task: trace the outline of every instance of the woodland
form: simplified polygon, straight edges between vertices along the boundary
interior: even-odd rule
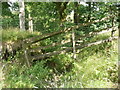
[[[120,15],[117,7],[115,6],[116,2],[71,2],[70,0],[67,2],[26,2],[22,0],[18,2],[1,2],[1,10],[2,12],[0,16],[2,20],[1,23],[2,27],[0,31],[0,53],[1,51],[0,58],[1,58],[0,63],[0,88],[118,88],[118,40],[117,42],[118,36],[118,32],[120,26],[118,22],[120,21],[119,17]]]

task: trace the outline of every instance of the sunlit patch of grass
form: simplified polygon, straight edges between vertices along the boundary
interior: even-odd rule
[[[111,32],[106,32],[108,33],[105,33],[97,35],[91,36],[93,37],[86,38],[85,43],[88,43],[97,41],[107,39],[111,36]],[[118,31],[115,31],[114,35],[112,36],[118,36]]]
[[[112,88],[115,82],[116,83],[117,83],[118,77],[118,71],[117,64],[118,58],[117,41],[114,41],[110,42],[102,44],[95,46],[85,48],[77,55],[78,57],[76,62],[74,62],[74,66],[75,66],[72,71],[72,72],[66,74],[66,77],[63,77],[63,84],[59,87],[63,87],[64,86],[68,88],[72,87],[77,88]],[[103,38],[100,34],[99,38],[95,38],[94,40],[90,40],[92,41],[105,38],[109,36],[103,36]],[[64,82],[65,81],[67,82]]]
[[[39,32],[32,32],[34,33],[27,31],[20,31],[19,29],[15,28],[8,28],[10,29],[2,30],[1,29],[2,35],[1,34],[2,38],[3,43],[5,41],[15,41],[20,40],[31,37],[36,36],[42,34]]]
[[[14,63],[13,65],[11,64],[7,66],[6,65],[5,73],[4,88],[32,88],[36,87],[36,85],[41,88],[45,87],[44,86],[43,81],[44,83],[44,79],[48,76],[49,71],[45,66],[44,68],[44,64],[43,66],[44,62],[38,62],[38,63],[34,65],[29,68],[27,66],[23,65],[22,66]]]

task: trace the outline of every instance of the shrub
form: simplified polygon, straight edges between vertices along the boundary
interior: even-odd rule
[[[51,57],[51,58],[47,60],[48,66],[53,69],[55,69],[59,72],[71,71],[69,70],[71,69],[73,65],[73,61],[70,55],[71,54],[59,54],[61,55],[57,55],[53,57]]]

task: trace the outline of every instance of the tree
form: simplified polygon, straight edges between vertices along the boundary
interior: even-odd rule
[[[29,20],[28,24],[29,22],[28,26],[29,24],[29,31],[32,32],[33,32],[33,20],[30,13],[28,15]]]
[[[9,8],[11,6],[7,3],[9,2],[2,2],[2,16],[11,16],[12,13],[11,12]]]
[[[55,2],[57,11],[58,11],[60,18],[59,16],[60,20],[64,21],[62,20],[64,20],[66,16],[65,12],[64,12],[67,7],[68,2]]]
[[[28,28],[30,32],[33,32],[33,19],[31,15],[31,8],[32,6],[28,3],[29,4],[25,3],[26,4],[26,8],[28,13],[26,13],[28,16]]]
[[[88,2],[88,8],[89,12],[88,17],[88,21],[92,20],[91,19],[91,2]]]
[[[19,10],[20,8],[19,12],[20,10],[19,14],[19,18],[20,28],[21,30],[25,30],[25,9],[24,11],[25,7],[24,4],[24,0],[19,0]]]

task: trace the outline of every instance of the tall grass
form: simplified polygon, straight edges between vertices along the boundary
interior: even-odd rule
[[[11,41],[15,41],[20,40],[31,37],[36,36],[42,34],[39,32],[34,32],[32,33],[28,31],[20,31],[19,29],[15,28],[10,28],[8,29],[2,30],[0,31],[1,33],[2,41],[4,42]]]
[[[118,63],[117,41],[112,41],[114,42],[105,43],[100,45],[88,47],[83,49],[80,53],[77,54],[77,61],[74,62],[74,66],[73,70],[69,73],[68,73],[61,78],[61,80],[62,84],[58,87],[63,88],[112,88],[116,87],[116,86],[118,79],[118,67],[117,63]],[[100,35],[93,38],[92,37],[90,41],[87,42],[90,42],[102,39],[105,39],[110,35],[106,34],[102,34],[104,35]]]

